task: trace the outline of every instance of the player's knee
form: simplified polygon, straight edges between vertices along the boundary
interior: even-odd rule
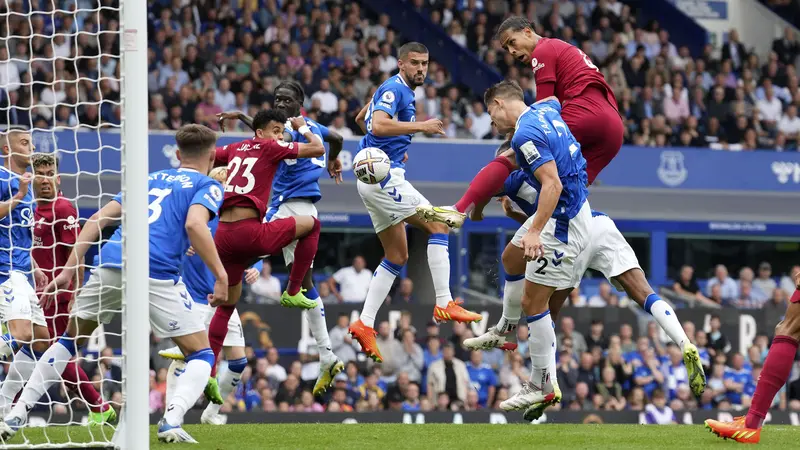
[[[310,216],[301,216],[295,217],[296,227],[296,237],[303,237],[314,234],[319,234],[321,227],[321,223],[317,218]]]
[[[388,261],[394,264],[399,266],[403,266],[407,263],[408,259],[408,248],[400,248],[394,249],[386,250],[385,257]]]
[[[525,271],[525,263],[521,249],[512,245],[507,246],[502,255],[502,262],[504,270],[508,274],[523,274]]]
[[[9,332],[16,341],[20,343],[30,343],[33,339],[33,331],[30,322],[18,320],[15,320],[8,323]]]

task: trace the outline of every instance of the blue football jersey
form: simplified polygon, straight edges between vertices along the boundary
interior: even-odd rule
[[[550,161],[555,162],[563,188],[557,205],[552,217],[561,220],[568,220],[576,216],[585,202],[588,195],[586,184],[586,162],[582,155],[580,145],[569,130],[560,115],[561,107],[556,99],[532,105],[519,117],[511,143],[511,147],[515,151],[517,162],[522,170],[526,173],[533,187],[537,192],[541,191],[541,184],[533,173],[541,166]],[[538,197],[534,205],[538,206]]]
[[[378,148],[384,151],[390,159],[393,167],[404,167],[403,160],[411,141],[412,135],[381,137],[376,136],[371,133],[372,127],[372,116],[375,111],[382,111],[401,122],[414,122],[416,117],[414,92],[399,74],[391,77],[381,84],[373,96],[365,116],[367,133],[361,140],[359,144],[359,150],[366,148]]]
[[[151,173],[149,177],[149,220],[150,278],[163,280],[170,279],[175,281],[179,279],[184,255],[190,245],[188,236],[185,229],[186,217],[191,206],[197,204],[205,206],[215,217],[223,199],[223,192],[220,184],[209,177],[191,169],[169,169]],[[119,227],[109,241],[101,248],[99,261],[101,266],[119,268],[122,264],[121,244],[122,227]],[[122,203],[121,192],[112,200]]]
[[[5,282],[11,270],[30,274],[31,270],[32,226],[34,216],[33,195],[33,189],[32,184],[22,201],[11,212],[0,220],[0,282]],[[19,192],[20,176],[0,165],[0,201],[5,202],[10,200]]]
[[[273,181],[270,208],[277,208],[285,201],[292,198],[305,198],[315,203],[321,199],[321,193],[318,181],[327,166],[327,153],[317,158],[287,159],[280,162]],[[329,133],[328,128],[306,117],[306,122],[313,134],[317,135],[324,142]],[[291,134],[293,142],[307,143],[304,136],[289,126],[285,131]]]

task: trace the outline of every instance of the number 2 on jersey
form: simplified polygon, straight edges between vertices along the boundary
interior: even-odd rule
[[[587,55],[581,50],[577,48],[576,49],[580,54],[588,67],[599,72],[599,70],[597,66],[593,64],[593,63],[588,55]]]
[[[225,192],[234,192],[237,194],[247,194],[255,187],[255,176],[251,173],[252,169],[258,158],[254,157],[246,158],[234,157],[229,163],[228,169],[229,173],[225,188]],[[237,175],[241,166],[245,167],[240,175],[245,178],[246,182],[245,186],[233,186],[232,181]]]

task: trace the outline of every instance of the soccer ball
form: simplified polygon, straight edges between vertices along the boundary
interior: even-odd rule
[[[353,161],[353,167],[354,173],[358,180],[367,184],[376,184],[382,182],[387,176],[391,167],[391,161],[385,152],[377,148],[365,148],[358,152]]]

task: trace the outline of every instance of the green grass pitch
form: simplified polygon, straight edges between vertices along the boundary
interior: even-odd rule
[[[528,448],[543,449],[677,449],[736,448],[744,445],[718,438],[699,425],[652,426],[636,425],[589,425],[445,424],[249,424],[219,426],[187,425],[186,429],[200,444],[162,444],[156,440],[155,427],[151,427],[150,448],[212,450],[301,449],[512,449]],[[761,443],[756,448],[794,449],[800,437],[800,427],[784,426],[767,426],[762,432]],[[46,429],[51,442],[64,442],[67,431],[73,442],[90,442],[88,429],[81,427]],[[48,442],[44,437],[45,429],[29,428],[24,431],[31,443]],[[19,433],[9,444],[20,444],[24,442]]]

